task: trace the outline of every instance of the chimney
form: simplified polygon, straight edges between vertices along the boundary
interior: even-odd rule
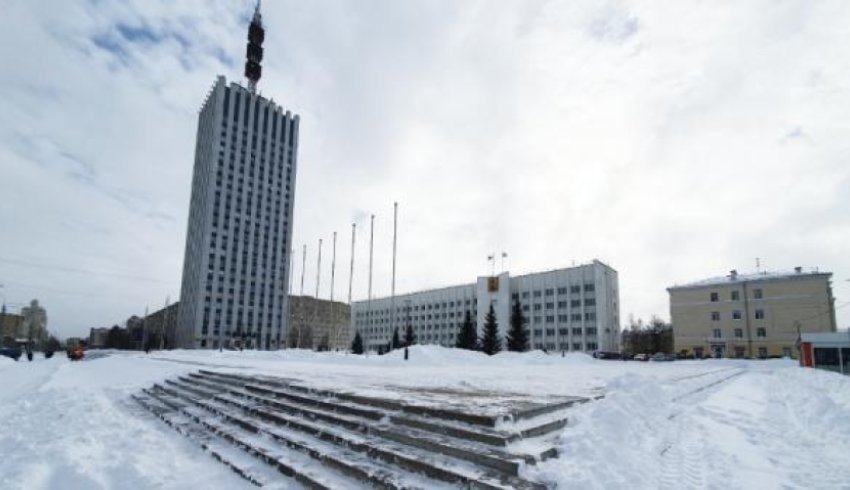
[[[737,270],[733,270],[735,269],[731,270],[728,277],[733,281],[737,280],[737,274],[738,276]]]
[[[802,273],[802,267],[800,266],[794,267],[795,273],[800,274]]]

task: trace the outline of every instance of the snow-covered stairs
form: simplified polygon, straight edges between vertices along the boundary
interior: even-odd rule
[[[565,409],[586,399],[574,398],[499,415],[476,414],[465,411],[404,403],[394,400],[316,389],[288,379],[202,371],[154,385],[134,397],[141,405],[210,452],[213,456],[256,485],[285,487],[294,480],[309,488],[497,488],[533,489],[545,487],[520,477],[523,466],[558,455],[551,442],[555,434],[566,425]],[[273,470],[289,478],[269,476]]]

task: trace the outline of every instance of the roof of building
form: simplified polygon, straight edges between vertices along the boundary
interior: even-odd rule
[[[816,268],[805,272],[801,267],[790,271],[762,271],[754,273],[741,274],[734,270],[724,276],[713,277],[684,284],[671,286],[668,290],[678,289],[708,287],[733,283],[753,282],[777,280],[802,277],[827,276],[833,275],[828,272],[820,272]]]
[[[850,346],[850,332],[846,331],[840,331],[838,332],[825,332],[805,333],[801,333],[800,337],[802,342],[809,342],[815,344],[839,344],[843,346]]]

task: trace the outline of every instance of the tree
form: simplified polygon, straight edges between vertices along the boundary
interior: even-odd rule
[[[408,324],[406,330],[404,341],[404,346],[408,347],[417,344],[417,339],[413,330],[412,325]]]
[[[351,348],[352,353],[360,355],[364,353],[364,350],[362,338],[359,332],[357,332],[353,340]]]
[[[399,348],[402,347],[401,341],[398,333],[398,329],[399,328],[395,327],[390,346],[390,350],[394,350]]]
[[[130,341],[128,332],[117,325],[114,325],[108,332],[103,347],[115,349],[129,349]]]
[[[492,303],[485,318],[484,330],[481,342],[481,350],[488,355],[493,355],[501,351],[501,340],[498,333],[498,326],[494,310]]]
[[[51,335],[46,342],[44,348],[45,352],[55,352],[61,349],[61,343],[55,336]]]
[[[518,299],[514,303],[510,319],[510,329],[506,337],[508,351],[523,352],[527,351],[529,347],[529,333],[525,326],[527,321],[522,312],[521,306]]]
[[[328,351],[329,349],[329,333],[325,333],[321,339],[317,348],[318,351]]]
[[[461,327],[457,338],[456,345],[457,348],[472,350],[477,350],[478,346],[478,342],[477,329],[472,321],[470,311],[466,310],[465,319]]]

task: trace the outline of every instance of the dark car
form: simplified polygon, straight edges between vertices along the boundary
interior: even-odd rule
[[[596,351],[593,353],[593,357],[604,360],[622,360],[622,355],[618,352],[614,352]]]
[[[671,354],[659,353],[654,354],[649,360],[653,362],[668,362],[676,360],[676,356]]]
[[[0,348],[0,355],[2,355],[13,359],[17,362],[22,355],[21,349],[14,347],[10,348]]]

